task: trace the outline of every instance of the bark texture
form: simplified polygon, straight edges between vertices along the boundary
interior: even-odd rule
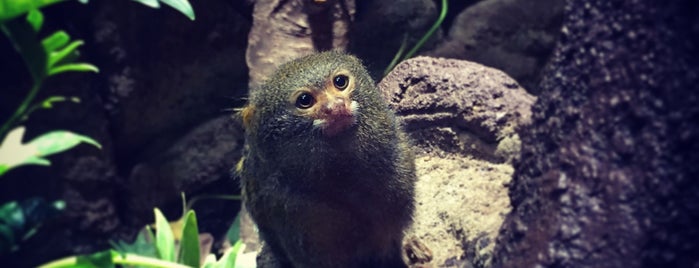
[[[699,103],[697,90],[699,63],[697,56],[699,30],[698,3],[690,1],[586,0],[572,0],[567,3],[561,39],[541,84],[541,94],[533,109],[533,124],[522,132],[522,157],[516,165],[510,195],[513,209],[502,228],[497,243],[494,261],[495,267],[699,267],[699,257],[699,160],[697,152],[699,148]]]

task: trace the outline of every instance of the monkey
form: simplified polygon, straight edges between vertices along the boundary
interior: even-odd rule
[[[407,267],[402,256],[402,242],[404,231],[412,222],[414,209],[415,165],[410,143],[398,120],[379,92],[374,82],[358,58],[340,51],[330,51],[309,55],[281,65],[274,74],[258,88],[252,91],[246,104],[238,115],[245,129],[245,141],[243,157],[236,169],[240,178],[244,204],[257,226],[264,244],[257,258],[259,267]]]

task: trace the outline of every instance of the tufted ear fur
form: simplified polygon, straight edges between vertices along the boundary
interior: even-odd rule
[[[255,111],[255,107],[251,105],[248,105],[241,110],[239,114],[242,121],[243,127],[246,129],[250,129],[250,127],[251,121]]]

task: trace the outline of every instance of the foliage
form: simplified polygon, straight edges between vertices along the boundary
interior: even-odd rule
[[[399,62],[407,59],[412,57],[436,31],[440,27],[444,20],[446,16],[448,9],[448,0],[442,0],[441,12],[437,20],[432,26],[413,47],[413,48],[404,55],[400,61],[399,60],[405,48],[407,42],[407,38],[404,38],[401,46],[393,59],[389,65],[384,72],[384,76],[388,74],[395,66]]]
[[[28,94],[14,113],[0,128],[0,136],[4,135],[10,127],[14,126],[18,121],[27,117],[29,112],[35,110],[30,108],[45,79],[51,76],[68,71],[85,72],[98,72],[97,68],[91,64],[75,62],[79,55],[77,48],[83,44],[82,40],[71,40],[70,36],[63,31],[57,31],[42,40],[39,36],[44,20],[42,13],[35,9],[29,11],[25,20],[12,20],[0,24],[0,29],[10,40],[25,62],[33,81],[33,85]],[[53,96],[42,102],[42,107],[51,108],[51,103],[66,97]]]
[[[50,161],[43,157],[67,150],[81,143],[88,143],[100,148],[100,144],[88,137],[66,131],[52,131],[39,136],[25,144],[21,143],[26,129],[16,124],[25,119],[36,109],[51,109],[54,103],[68,100],[79,103],[77,98],[67,98],[63,96],[51,96],[44,100],[36,103],[34,101],[44,81],[49,77],[65,72],[98,72],[97,67],[88,63],[75,62],[79,55],[78,48],[83,44],[83,40],[72,40],[65,31],[57,31],[44,38],[39,36],[44,20],[43,14],[37,9],[65,0],[12,0],[0,2],[0,30],[6,35],[23,59],[31,76],[33,84],[29,92],[9,119],[0,126],[0,137],[4,137],[0,147],[0,176],[12,168],[25,164],[49,165]],[[156,241],[153,245],[153,234],[149,227],[145,228],[133,245],[128,245],[122,242],[113,244],[116,250],[109,250],[87,255],[69,257],[45,264],[41,267],[114,267],[118,265],[154,267],[197,267],[201,264],[199,238],[196,216],[194,212],[188,209],[181,219],[170,225],[160,211],[156,208]],[[43,221],[56,214],[66,206],[61,200],[50,204],[38,199],[31,199],[20,203],[13,201],[0,207],[0,253],[17,249],[17,241],[25,240],[32,235]],[[193,20],[196,18],[188,0],[133,0],[154,8],[159,8],[161,2],[174,8]],[[213,268],[234,267],[238,250],[242,250],[242,244],[237,243],[233,251],[227,251],[223,258],[217,261],[213,255],[207,256],[205,266]],[[181,227],[176,241],[173,228],[178,222]],[[17,18],[26,13],[25,20]],[[79,1],[86,4],[87,0]]]
[[[17,166],[33,164],[34,165],[50,165],[50,161],[44,158],[49,155],[61,152],[69,149],[81,143],[89,143],[101,149],[101,145],[91,138],[67,131],[58,130],[49,132],[35,138],[28,143],[22,145],[22,139],[25,131],[25,127],[17,127],[8,134],[0,145],[0,175]]]
[[[28,239],[34,234],[42,222],[53,217],[65,208],[65,203],[61,201],[56,201],[51,203],[47,202],[41,198],[32,198],[19,202],[15,201],[7,202],[0,207],[0,254],[16,250],[18,242]]]
[[[177,10],[186,16],[191,20],[195,20],[195,15],[193,10],[190,4],[187,0],[132,0],[138,2],[150,7],[155,8],[160,8],[160,2],[164,3],[164,4],[168,5]]]
[[[66,0],[11,0],[9,1],[0,1],[0,23],[14,18],[26,13],[31,10],[36,10],[43,7]]]
[[[84,43],[80,40],[72,41],[66,32],[58,31],[41,40],[39,36],[44,20],[42,13],[36,9],[28,9],[41,7],[58,1],[28,1],[7,1],[0,5],[0,16],[3,20],[0,29],[10,40],[23,58],[33,80],[33,85],[28,94],[14,113],[0,128],[0,137],[20,120],[24,119],[33,111],[39,108],[49,109],[53,107],[53,103],[67,100],[62,96],[52,96],[37,104],[31,106],[45,79],[51,76],[68,71],[86,72],[90,71],[97,72],[97,68],[91,64],[74,62],[78,56],[77,48]],[[100,148],[99,143],[88,137],[66,131],[59,130],[46,133],[25,144],[21,144],[25,129],[22,125],[14,129],[6,135],[0,147],[0,175],[15,167],[28,164],[43,165],[50,165],[49,161],[43,157],[70,149],[84,142]],[[19,13],[28,12],[25,20],[6,20],[15,16]]]
[[[153,243],[153,233],[147,225],[132,244],[127,244],[122,241],[112,244],[115,249],[103,251],[88,255],[72,256],[45,264],[39,267],[46,268],[71,267],[89,268],[98,267],[115,267],[116,264],[139,267],[194,267],[217,268],[235,268],[237,256],[245,248],[240,240],[221,257],[218,261],[213,254],[209,254],[201,266],[200,260],[199,237],[196,215],[191,209],[180,219],[184,224],[179,244],[175,237],[171,225],[157,207],[154,210],[156,221],[155,243]]]
[[[30,113],[37,109],[50,109],[54,103],[69,99],[62,96],[51,96],[45,100],[31,106],[43,82],[47,77],[70,71],[84,72],[89,71],[96,72],[97,68],[91,64],[74,62],[78,56],[77,48],[83,44],[81,40],[71,41],[69,36],[63,31],[58,31],[41,40],[38,36],[44,21],[43,14],[36,9],[57,2],[49,0],[14,0],[0,2],[0,30],[6,35],[23,58],[33,81],[33,86],[12,116],[0,127],[0,137],[4,137],[0,147],[0,176],[15,167],[28,164],[49,165],[50,161],[43,157],[67,150],[81,143],[88,143],[100,148],[99,143],[88,137],[66,131],[52,131],[39,136],[25,144],[21,143],[26,129],[22,126],[16,127],[5,136],[8,130],[22,120],[27,118]],[[65,205],[62,201],[56,201],[50,204],[39,198],[33,198],[20,202],[12,201],[5,204],[0,209],[0,253],[17,250],[19,243],[34,234],[42,222],[64,209]],[[24,20],[12,19],[26,13],[28,14]],[[80,101],[75,98],[70,98],[75,102]]]
[[[0,29],[10,40],[25,62],[33,81],[33,85],[24,99],[12,115],[0,128],[0,137],[2,137],[21,120],[25,120],[29,114],[39,108],[49,109],[53,107],[53,103],[67,100],[65,96],[51,96],[37,104],[33,104],[44,80],[51,76],[65,72],[98,72],[97,66],[87,63],[75,62],[79,55],[77,48],[83,44],[83,40],[71,40],[70,36],[64,31],[57,31],[42,39],[39,35],[44,22],[43,14],[37,9],[64,0],[14,0],[12,1],[0,1]],[[0,176],[13,167],[28,164],[47,165],[51,163],[42,157],[67,150],[83,142],[101,147],[96,141],[88,137],[66,131],[52,131],[41,136],[24,145],[21,142],[25,129],[20,126],[13,129],[0,145]],[[159,0],[164,3],[171,6],[194,20],[194,14],[190,4],[187,0]],[[155,0],[133,0],[155,8],[159,8],[159,2]],[[26,20],[11,20],[25,13],[27,13]],[[75,98],[70,98],[75,102],[80,101]]]

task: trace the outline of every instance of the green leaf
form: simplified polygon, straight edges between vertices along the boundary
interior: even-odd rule
[[[0,209],[0,254],[6,253],[16,247],[17,241],[23,230],[26,223],[26,220],[18,202],[14,201],[4,203]]]
[[[52,68],[49,71],[49,76],[64,72],[70,71],[85,72],[93,72],[98,73],[99,69],[95,66],[91,64],[87,63],[74,63],[70,64],[67,64]]]
[[[101,145],[89,137],[77,134],[67,131],[54,131],[46,133],[34,139],[25,145],[21,143],[25,130],[24,126],[20,126],[10,131],[0,146],[0,165],[7,167],[3,170],[0,170],[0,176],[8,170],[21,165],[31,164],[40,165],[50,165],[49,161],[43,157],[70,149],[81,143],[87,143],[101,149]]]
[[[91,138],[67,131],[52,131],[44,134],[36,138],[27,144],[36,147],[40,154],[39,156],[45,156],[65,151],[76,146],[77,145],[84,142],[95,146],[96,147],[101,148],[100,144]]]
[[[240,230],[240,214],[239,212],[236,216],[236,217],[227,232],[226,236],[229,242],[231,243],[235,243],[239,240]]]
[[[191,20],[195,20],[195,15],[193,10],[190,4],[187,0],[161,0],[159,1],[163,3],[170,6],[185,15]]]
[[[42,40],[42,45],[44,49],[47,54],[59,49],[67,45],[70,40],[70,37],[66,32],[62,31],[58,31],[47,37]]]
[[[53,103],[58,102],[62,102],[67,100],[66,97],[62,96],[50,96],[50,97],[41,102],[41,107],[45,109],[48,109],[53,108]]]
[[[175,262],[174,236],[167,220],[159,209],[155,207],[154,211],[155,215],[156,231],[156,249],[158,253],[159,258],[166,261]]]
[[[194,211],[191,210],[187,212],[183,229],[182,239],[180,245],[180,253],[179,255],[180,259],[179,263],[194,267],[200,267],[200,245],[198,228],[197,224],[196,215]]]
[[[38,9],[48,5],[66,0],[2,0],[0,3],[0,22],[8,20],[21,15],[31,10]]]
[[[49,53],[48,63],[47,65],[49,69],[49,73],[51,73],[50,69],[57,63],[59,62],[69,55],[75,52],[78,47],[84,44],[85,43],[81,40],[77,40],[72,42],[68,45],[59,50],[55,51]]]
[[[21,230],[24,225],[26,224],[24,214],[19,203],[15,201],[11,201],[4,204],[0,208],[0,221],[4,225],[8,226],[14,230]]]
[[[113,260],[114,256],[116,252],[110,250],[106,250],[88,255],[84,255],[77,257],[77,261],[76,263],[77,267],[89,267],[106,268],[115,267]]]
[[[28,14],[26,19],[32,27],[34,31],[38,33],[42,26],[44,19],[43,14],[36,9],[32,9],[34,10],[30,10]]]
[[[152,8],[156,8],[156,9],[160,7],[158,0],[134,0],[132,1],[138,2],[142,4]]]
[[[46,202],[43,198],[35,197],[19,201],[14,201],[8,202],[0,206],[0,255],[6,254],[8,250],[14,250],[18,248],[19,242],[27,239],[37,232],[40,226],[47,220],[55,216],[63,210],[65,205],[64,201]]]
[[[224,263],[219,267],[224,268],[234,268],[236,264],[237,257],[242,251],[244,245],[242,241],[243,240],[238,240],[231,249],[227,252],[228,256],[225,255],[221,257],[223,261],[224,259]]]
[[[14,48],[18,51],[23,58],[28,69],[31,75],[35,85],[40,84],[46,74],[46,60],[48,56],[41,45],[38,41],[37,33],[34,29],[34,27],[28,20],[21,20],[13,20],[0,24],[0,27],[13,44]],[[0,1],[0,3],[10,2],[12,1]]]
[[[136,254],[141,256],[157,258],[158,256],[155,246],[153,242],[153,235],[147,225],[139,233],[136,239],[130,244],[123,241],[115,242],[112,243],[114,249],[118,250],[122,257],[128,253]]]

